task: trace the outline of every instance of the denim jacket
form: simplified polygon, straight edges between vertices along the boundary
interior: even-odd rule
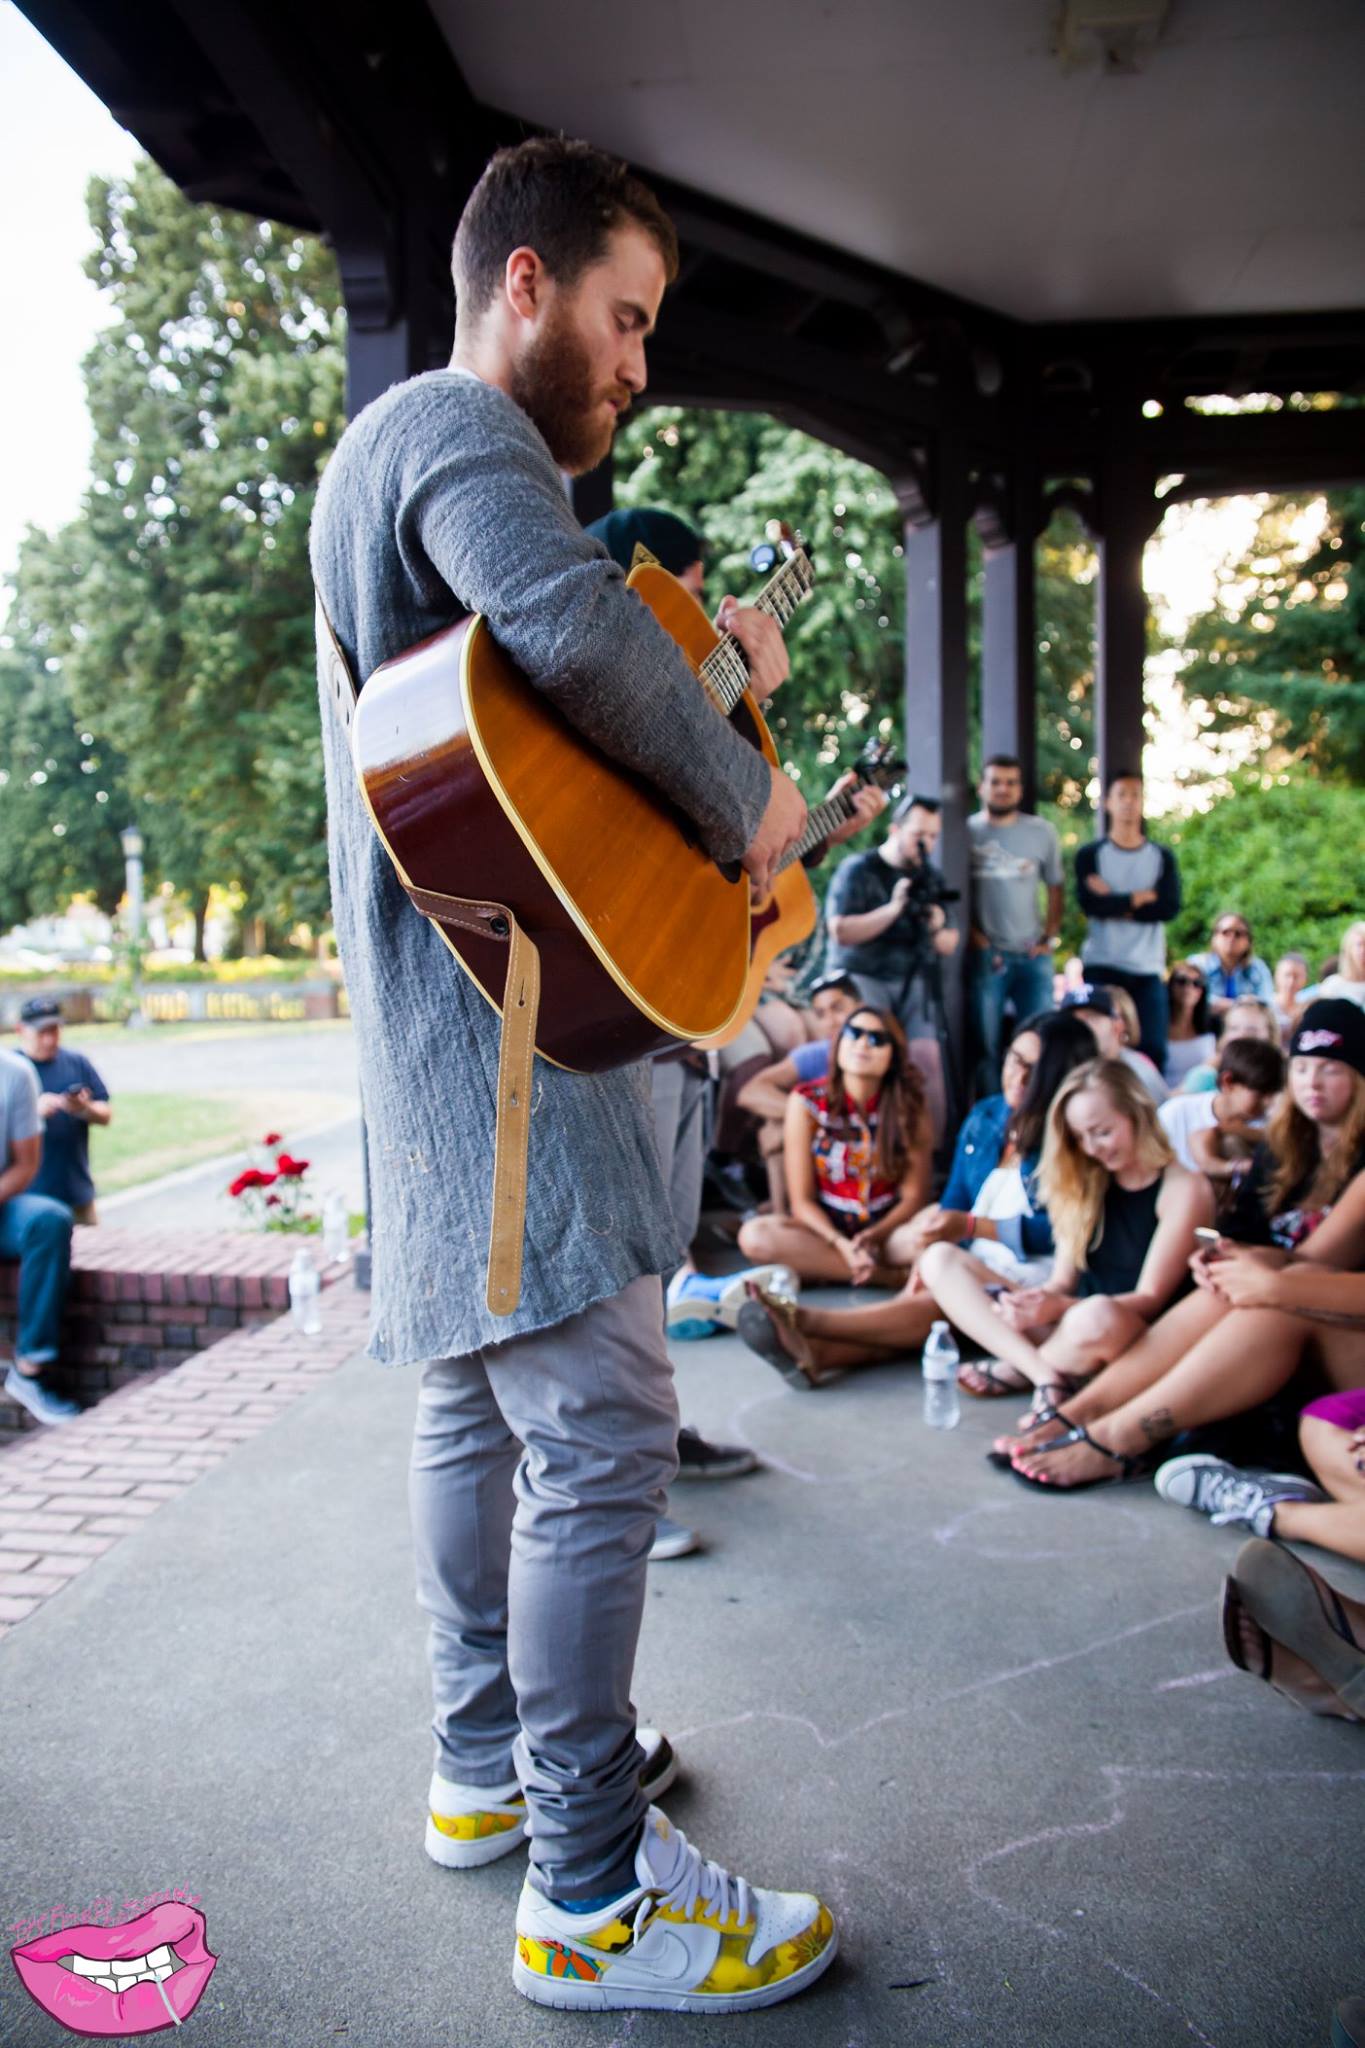
[[[969,1212],[986,1179],[999,1163],[1005,1145],[1011,1111],[1002,1093],[976,1103],[960,1130],[949,1176],[939,1202],[944,1209]],[[1037,1196],[1036,1182],[1039,1159],[1035,1153],[1021,1161],[1021,1172],[1030,1206],[1029,1212],[1016,1218],[995,1221],[997,1239],[1020,1259],[1043,1258],[1055,1250],[1051,1223]]]

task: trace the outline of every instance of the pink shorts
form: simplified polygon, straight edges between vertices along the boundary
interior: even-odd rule
[[[1344,1430],[1353,1432],[1365,1427],[1365,1388],[1351,1391],[1333,1393],[1314,1400],[1301,1411],[1303,1416],[1312,1416]]]

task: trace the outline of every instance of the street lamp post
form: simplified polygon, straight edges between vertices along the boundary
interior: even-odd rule
[[[127,1021],[130,1027],[142,1026],[146,1021],[142,1008],[141,943],[143,924],[143,837],[137,826],[129,826],[119,834],[125,861],[125,883],[128,902],[128,934],[132,956],[132,984],[133,1006]]]

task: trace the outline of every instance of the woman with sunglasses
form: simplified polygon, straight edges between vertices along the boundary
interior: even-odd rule
[[[1050,1221],[1037,1193],[1036,1175],[1049,1105],[1068,1073],[1094,1058],[1094,1034],[1072,1010],[1030,1017],[1017,1028],[1004,1059],[1002,1092],[977,1104],[960,1132],[949,1178],[940,1201],[923,1208],[898,1234],[898,1250],[909,1252],[916,1269],[893,1300],[847,1309],[799,1307],[753,1288],[739,1315],[738,1331],[751,1348],[798,1386],[814,1385],[860,1365],[884,1362],[920,1350],[940,1309],[918,1271],[921,1256],[933,1243],[969,1247],[973,1268],[985,1284],[1028,1285],[1049,1275],[1054,1242]],[[986,1375],[964,1367],[964,1383],[971,1392],[986,1391]]]
[[[786,1264],[805,1280],[900,1286],[911,1259],[903,1228],[924,1204],[929,1191],[932,1139],[923,1081],[908,1052],[904,1032],[893,1014],[865,1005],[850,1014],[833,1045],[829,1078],[797,1086],[788,1099],[784,1130],[784,1160],[790,1215],[751,1217],[740,1230],[740,1249],[755,1262]]]
[[[1205,975],[1197,960],[1178,961],[1170,972],[1167,983],[1170,1015],[1167,1052],[1163,1078],[1170,1089],[1179,1090],[1191,1069],[1214,1058],[1216,1043]]]
[[[1213,924],[1211,949],[1197,958],[1196,962],[1206,978],[1213,1017],[1221,1016],[1237,999],[1249,996],[1267,1004],[1273,1000],[1273,978],[1266,962],[1254,953],[1252,932],[1248,921],[1239,914],[1229,911],[1220,915]]]

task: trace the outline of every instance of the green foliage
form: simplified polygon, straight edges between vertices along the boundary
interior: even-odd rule
[[[1248,558],[1224,565],[1219,577],[1217,609],[1194,622],[1186,638],[1190,657],[1182,673],[1186,692],[1204,704],[1213,731],[1261,723],[1262,747],[1274,766],[1285,757],[1305,763],[1321,776],[1365,781],[1365,489],[1330,495],[1326,527],[1305,557],[1291,529],[1304,510],[1304,501],[1276,499],[1263,514]]]
[[[885,476],[823,443],[766,416],[658,407],[629,422],[617,440],[615,495],[624,507],[665,506],[689,521],[708,541],[707,599],[712,609],[727,590],[744,599],[758,587],[748,554],[773,519],[797,525],[815,555],[817,592],[787,629],[794,672],[776,702],[773,726],[785,758],[817,796],[874,733],[903,739],[905,593],[900,515]],[[1044,535],[1038,549],[1039,767],[1041,794],[1069,809],[1083,801],[1093,739],[1093,551],[1073,513],[1063,511]],[[973,533],[969,545],[969,614],[973,671],[978,663],[982,559]],[[974,687],[971,749],[973,772],[980,753]]]
[[[1249,776],[1208,812],[1151,824],[1152,836],[1173,846],[1180,864],[1184,899],[1181,914],[1168,930],[1171,957],[1207,950],[1212,924],[1220,912],[1233,907],[1250,919],[1257,952],[1271,964],[1285,950],[1303,951],[1313,967],[1337,950],[1345,926],[1363,913],[1361,848],[1365,845],[1365,790],[1318,782],[1302,774],[1263,786],[1260,777]]]
[[[28,613],[22,590],[12,607],[0,653],[0,930],[45,913],[79,893],[90,893],[106,913],[114,909],[123,890],[124,866],[118,834],[127,817],[121,765],[112,749],[99,744],[76,720],[61,658],[48,652],[46,635]]]
[[[59,656],[78,718],[125,762],[128,796],[147,841],[148,874],[201,901],[211,883],[240,886],[249,912],[282,924],[325,922],[328,898],[307,531],[318,474],[343,425],[344,352],[334,260],[318,243],[265,223],[192,204],[147,160],[125,181],[93,180],[89,200],[97,244],[87,266],[115,312],[86,361],[87,392],[96,433],[85,516],[53,541],[29,544],[19,582]]]

